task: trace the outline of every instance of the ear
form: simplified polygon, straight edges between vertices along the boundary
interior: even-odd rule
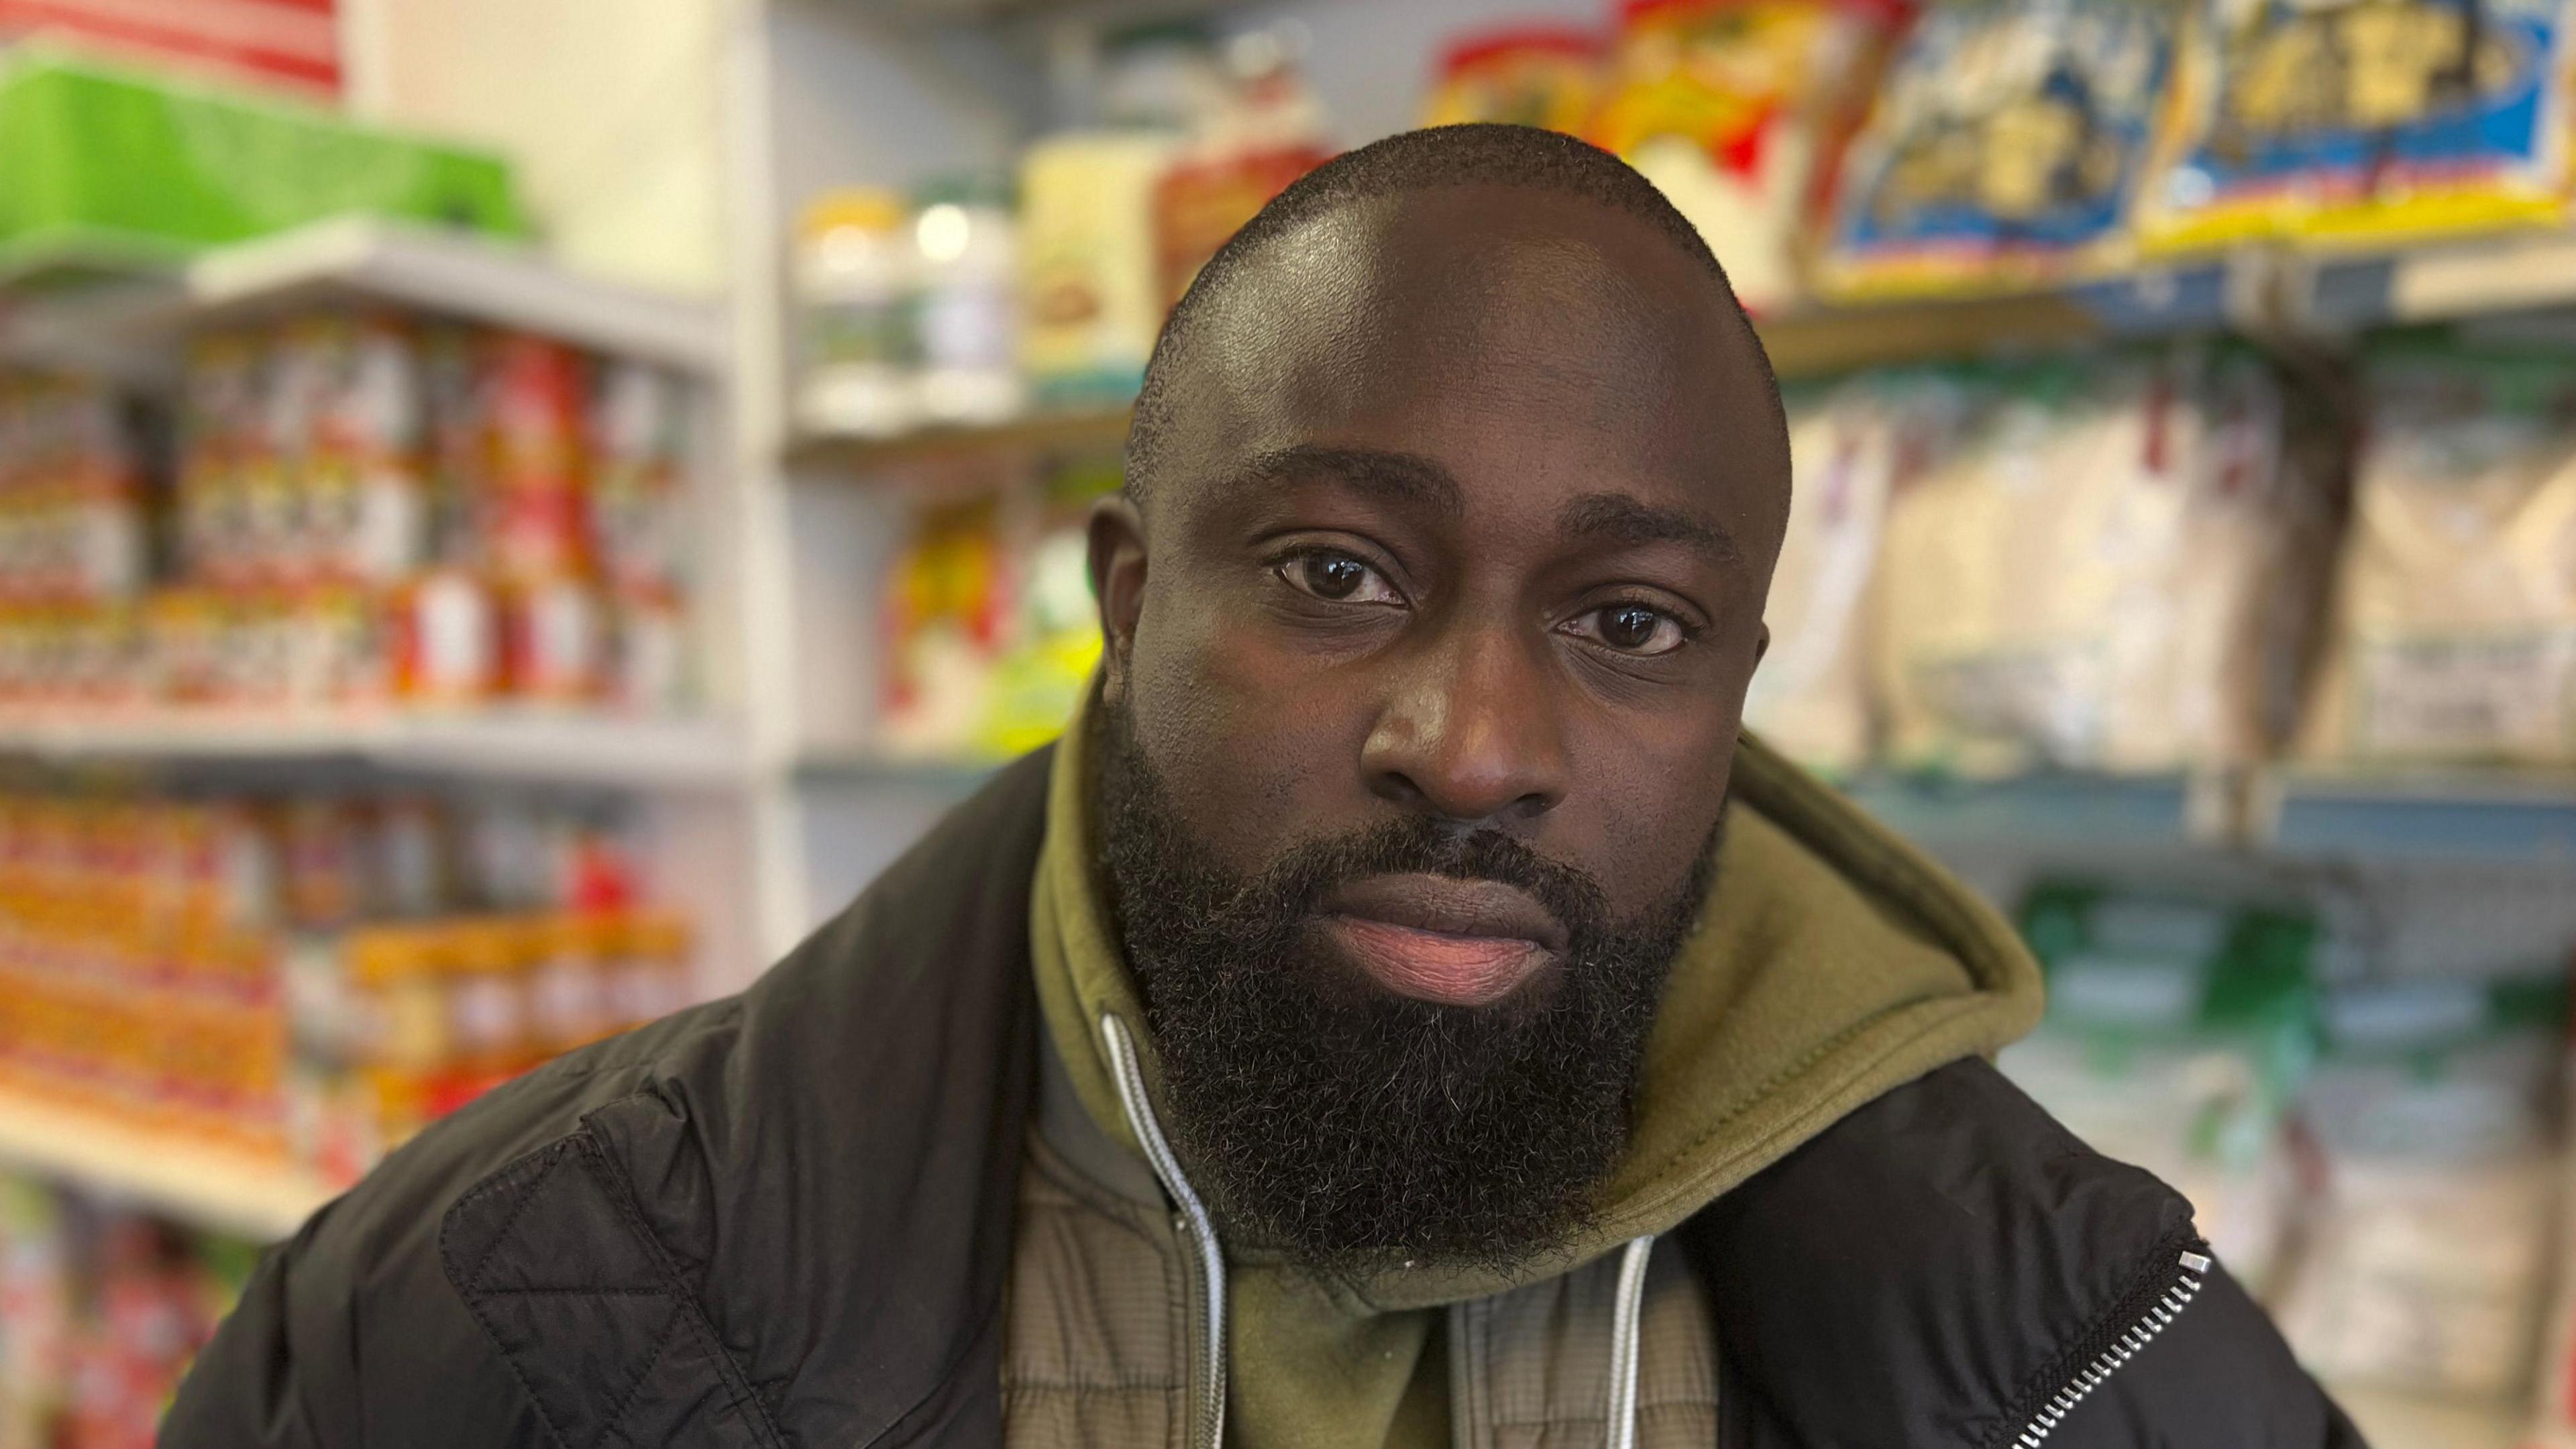
[[[1754,653],[1754,663],[1757,667],[1767,655],[1772,636],[1766,619],[1759,625]]]
[[[1103,671],[1103,700],[1116,701],[1123,689],[1132,652],[1134,634],[1141,614],[1148,567],[1144,523],[1135,502],[1122,491],[1095,502],[1088,520],[1088,564],[1090,579],[1100,615],[1104,646]]]

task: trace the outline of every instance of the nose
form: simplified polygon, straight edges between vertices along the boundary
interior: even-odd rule
[[[1534,819],[1561,801],[1567,780],[1564,744],[1546,659],[1537,646],[1500,622],[1459,626],[1395,663],[1401,671],[1363,746],[1361,765],[1369,787],[1377,795],[1461,824],[1499,826]]]

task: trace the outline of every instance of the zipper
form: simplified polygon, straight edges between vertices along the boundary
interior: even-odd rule
[[[1226,1285],[1223,1255],[1210,1215],[1184,1177],[1152,1111],[1137,1056],[1124,1025],[1112,1013],[1102,1013],[1101,1028],[1123,1110],[1158,1179],[1177,1206],[1176,1220],[1197,1249],[1204,1288],[1201,1298],[1205,1313],[1201,1340],[1207,1363],[1207,1396],[1197,1409],[1193,1449],[1222,1449],[1226,1400]]]
[[[2018,1435],[2009,1442],[2018,1449],[2038,1449],[2082,1400],[2175,1322],[2198,1294],[2213,1263],[2202,1240],[2193,1237],[2177,1254],[2172,1277],[2150,1277],[2136,1289],[2107,1322],[2127,1325],[2080,1366],[2072,1379],[2033,1410]]]

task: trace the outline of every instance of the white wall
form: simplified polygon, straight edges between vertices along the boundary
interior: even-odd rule
[[[726,284],[723,93],[726,28],[738,8],[754,0],[350,0],[351,105],[379,121],[490,144],[513,158],[527,205],[560,257],[576,267],[666,288],[712,295]]]

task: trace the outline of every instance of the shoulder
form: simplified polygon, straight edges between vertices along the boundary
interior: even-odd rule
[[[485,1095],[422,1133],[325,1212],[305,1237],[372,1258],[413,1246],[424,1220],[434,1223],[479,1184],[498,1190],[513,1180],[503,1170],[584,1135],[623,1155],[640,1148],[638,1123],[649,1120],[702,1156],[710,1169],[744,1168],[759,1151],[818,1146],[886,1099],[833,1088],[877,1069],[905,1070],[929,1044],[905,1034],[903,1025],[953,1026],[978,1034],[997,1005],[991,979],[1025,963],[1026,899],[1042,809],[1044,754],[1020,762],[955,811],[865,892],[744,991],[565,1055]]]
[[[497,1089],[419,1135],[269,1257],[251,1300],[226,1323],[174,1409],[172,1443],[351,1443],[363,1424],[367,1443],[455,1442],[538,1443],[584,1426],[555,1421],[598,1410],[596,1370],[631,1359],[629,1381],[691,1382],[720,1408],[748,1382],[727,1349],[753,1352],[766,1378],[815,1343],[788,1341],[814,1318],[769,1310],[836,1275],[862,1300],[890,1255],[847,1228],[873,1214],[899,1227],[908,1204],[980,1209],[997,1167],[982,1149],[1027,1096],[1012,1053],[1027,1037],[1026,899],[1043,817],[1045,754],[1017,763],[946,819],[855,902],[745,991],[570,1054]],[[190,1438],[189,1428],[244,1417],[236,1398],[256,1386],[298,1401],[254,1406],[265,1417],[320,1425],[313,1438]],[[929,1224],[905,1267],[957,1275],[989,1213],[958,1211],[954,1224]],[[631,1425],[653,1397],[642,1393],[616,1410]],[[746,1395],[731,1407],[766,1423],[766,1411]],[[267,1367],[293,1362],[292,1382]]]
[[[2322,1446],[2352,1442],[2328,1436],[2332,1407],[2293,1362],[2266,1317],[2206,1255],[2186,1200],[2148,1173],[2092,1151],[1981,1058],[1933,1071],[1857,1110],[1775,1166],[1711,1204],[1684,1232],[1712,1285],[1730,1377],[1741,1379],[1807,1442],[2012,1445],[2035,1424],[2057,1424],[2052,1446],[2165,1444]],[[2204,1381],[2186,1390],[2167,1371],[2188,1368]],[[1839,1387],[1865,1379],[1882,1391],[1854,1396]]]

